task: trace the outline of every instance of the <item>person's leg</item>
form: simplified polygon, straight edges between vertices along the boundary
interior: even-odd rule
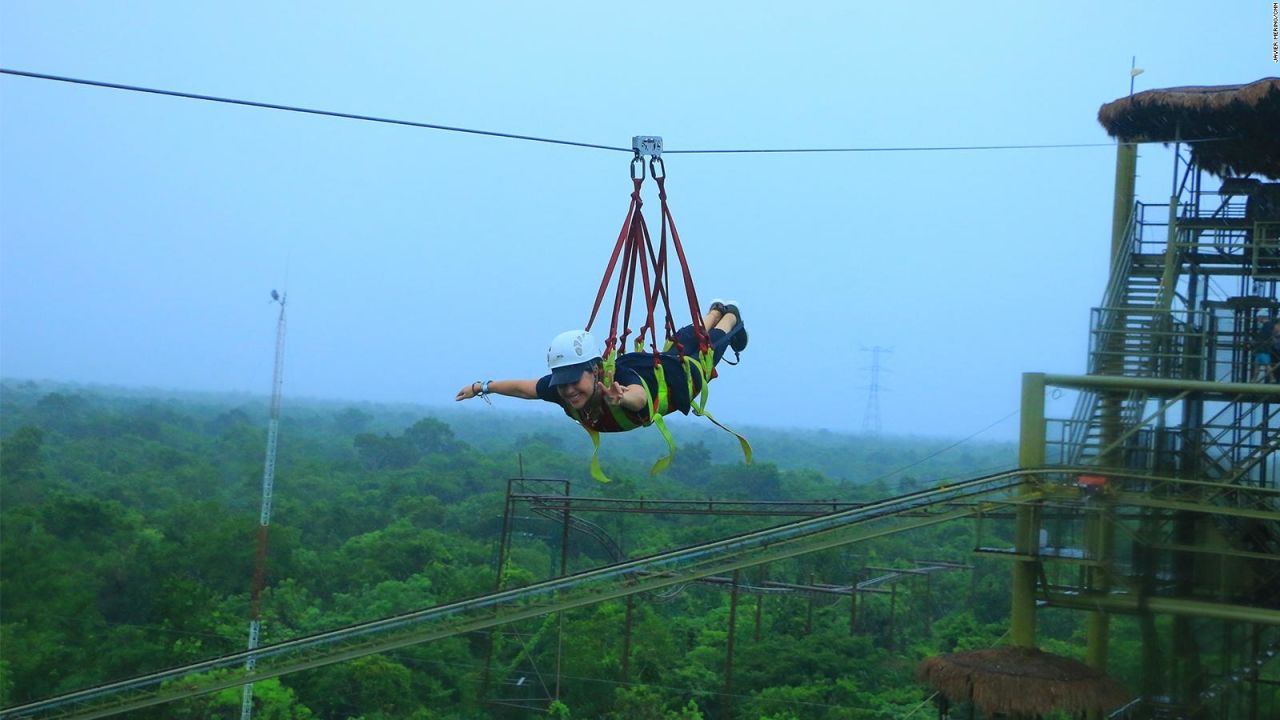
[[[717,298],[712,300],[708,310],[703,320],[704,328],[708,333],[721,322],[728,308],[734,305],[734,301],[728,301]]]
[[[738,323],[738,318],[734,313],[728,312],[725,305],[721,301],[715,300],[702,319],[703,331],[710,337],[713,330],[720,330],[728,334]],[[689,325],[680,329],[675,336],[676,342],[682,346],[686,353],[696,352],[697,341],[693,326]]]
[[[721,308],[713,304],[712,308],[707,311],[703,318],[703,329],[708,332],[718,325],[724,314]]]
[[[696,354],[698,350],[698,343],[697,334],[693,325],[686,325],[676,332],[674,339],[680,350],[684,354]],[[676,348],[673,347],[667,354],[676,354]]]
[[[745,346],[745,329],[741,324],[736,305],[726,304],[720,300],[714,300],[710,309],[702,319],[704,329],[708,337],[713,354],[713,365],[718,364],[727,349],[731,347],[740,352]],[[675,341],[685,355],[695,355],[698,351],[698,339],[692,324],[679,329],[675,337]],[[665,354],[677,355],[674,348]]]
[[[746,330],[741,320],[740,312],[736,304],[730,303],[725,305],[721,320],[717,325],[717,329],[723,330],[730,338],[729,345],[736,353],[740,353],[747,347],[748,341]]]
[[[686,325],[675,334],[674,342],[680,348],[673,347],[662,354],[675,357],[681,354],[688,356],[697,356],[699,349],[699,343],[697,334],[693,325]],[[706,334],[713,353],[714,362],[718,363],[725,350],[729,345],[727,333],[719,327],[712,327]],[[723,324],[723,319],[719,322]]]

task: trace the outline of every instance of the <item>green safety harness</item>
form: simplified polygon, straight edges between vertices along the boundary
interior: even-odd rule
[[[609,334],[605,342],[601,382],[605,389],[612,384],[618,359],[631,333],[630,325],[637,275],[644,295],[643,323],[633,341],[635,352],[644,352],[647,338],[652,354],[657,387],[652,389],[640,378],[648,400],[647,417],[639,422],[620,407],[604,403],[618,432],[654,424],[668,445],[668,454],[654,462],[651,475],[667,469],[674,458],[677,446],[662,417],[675,409],[670,406],[670,389],[661,357],[677,357],[683,367],[692,412],[709,420],[738,439],[747,463],[752,461],[752,449],[746,438],[722,424],[706,411],[709,381],[714,375],[714,355],[707,332],[700,321],[697,297],[687,260],[667,202],[665,187],[665,167],[660,156],[651,155],[648,166],[659,192],[662,220],[658,246],[656,250],[642,213],[641,187],[645,179],[645,163],[638,148],[630,164],[633,188],[628,212],[600,286],[586,329],[590,331],[615,273],[618,269]],[[683,277],[685,293],[698,346],[696,350],[682,347],[676,340],[676,328],[670,305],[668,266],[668,237],[675,250]],[[567,413],[587,430],[594,445],[590,474],[598,481],[609,482],[599,465],[600,429],[576,410],[566,409]],[[660,303],[663,307],[665,338],[660,352],[654,313]],[[694,374],[700,379],[700,393],[694,398]]]

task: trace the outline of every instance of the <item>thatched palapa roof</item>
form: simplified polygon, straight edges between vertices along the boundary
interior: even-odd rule
[[[917,679],[929,685],[954,702],[972,701],[988,718],[998,713],[1014,717],[1035,717],[1056,710],[1064,710],[1074,713],[1091,710],[1100,711],[1120,706],[1129,699],[1128,691],[1116,681],[1078,661],[1032,648],[1000,647],[926,658],[917,669]]]
[[[1191,151],[1194,159],[1201,168],[1220,177],[1257,174],[1280,180],[1280,78],[1270,77],[1242,85],[1179,87],[1144,91],[1105,104],[1099,109],[1098,120],[1112,137],[1131,142],[1168,142],[1194,140]]]

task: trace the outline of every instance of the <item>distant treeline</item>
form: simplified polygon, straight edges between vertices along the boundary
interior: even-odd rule
[[[676,423],[679,450],[670,472],[650,477],[647,469],[665,445],[644,430],[606,439],[601,458],[614,482],[602,486],[586,477],[590,445],[581,429],[554,415],[482,409],[432,414],[412,408],[310,401],[286,403],[281,426],[263,618],[266,643],[493,591],[506,477],[568,478],[575,494],[678,499],[873,499],[1013,465],[1012,445],[951,442],[750,429],[757,462],[746,467],[731,436],[688,422]],[[7,381],[0,391],[0,705],[10,705],[241,649],[245,645],[265,442],[266,402],[260,398],[114,390]],[[564,615],[560,718],[717,718],[728,701],[739,718],[900,718],[927,698],[911,676],[917,660],[936,652],[995,644],[1006,630],[1008,567],[973,558],[974,526],[951,523],[762,567],[760,578],[845,585],[880,568],[928,558],[968,562],[973,569],[898,583],[893,596],[864,596],[852,635],[847,601],[792,595],[744,596],[739,615],[732,696],[723,694],[729,595],[722,587],[694,585],[667,599],[643,597],[636,603],[629,676],[621,675],[623,603],[610,602]],[[493,635],[457,637],[258,683],[256,718],[524,718],[537,713],[491,702],[498,698],[546,709],[560,626],[552,618],[517,624]],[[630,556],[685,546],[777,522],[759,518],[589,515]],[[549,577],[560,558],[558,526],[533,516],[518,518],[506,574],[508,587]],[[227,717],[238,710],[238,689],[135,713],[133,718]],[[1061,651],[1078,655],[1078,617],[1046,613],[1041,633]],[[574,536],[569,547],[570,572],[610,561],[600,543]]]

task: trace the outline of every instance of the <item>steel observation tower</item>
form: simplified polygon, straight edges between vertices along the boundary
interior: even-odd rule
[[[1267,381],[1258,357],[1259,343],[1280,310],[1280,78],[1268,78],[1244,85],[1161,89],[1132,94],[1101,106],[1098,120],[1118,143],[1108,285],[1099,307],[1092,308],[1087,374],[1076,376],[1024,373],[1019,464],[1035,474],[1041,496],[1019,508],[1011,543],[979,543],[978,554],[1007,558],[1013,566],[1011,636],[1014,646],[1035,647],[1037,613],[1046,608],[1068,608],[1087,613],[1087,662],[1105,672],[1113,627],[1123,622],[1142,639],[1141,695],[1110,718],[1278,718],[1275,657],[1280,647],[1280,380]],[[1154,202],[1134,197],[1139,143],[1162,142],[1175,149],[1168,196]]]

